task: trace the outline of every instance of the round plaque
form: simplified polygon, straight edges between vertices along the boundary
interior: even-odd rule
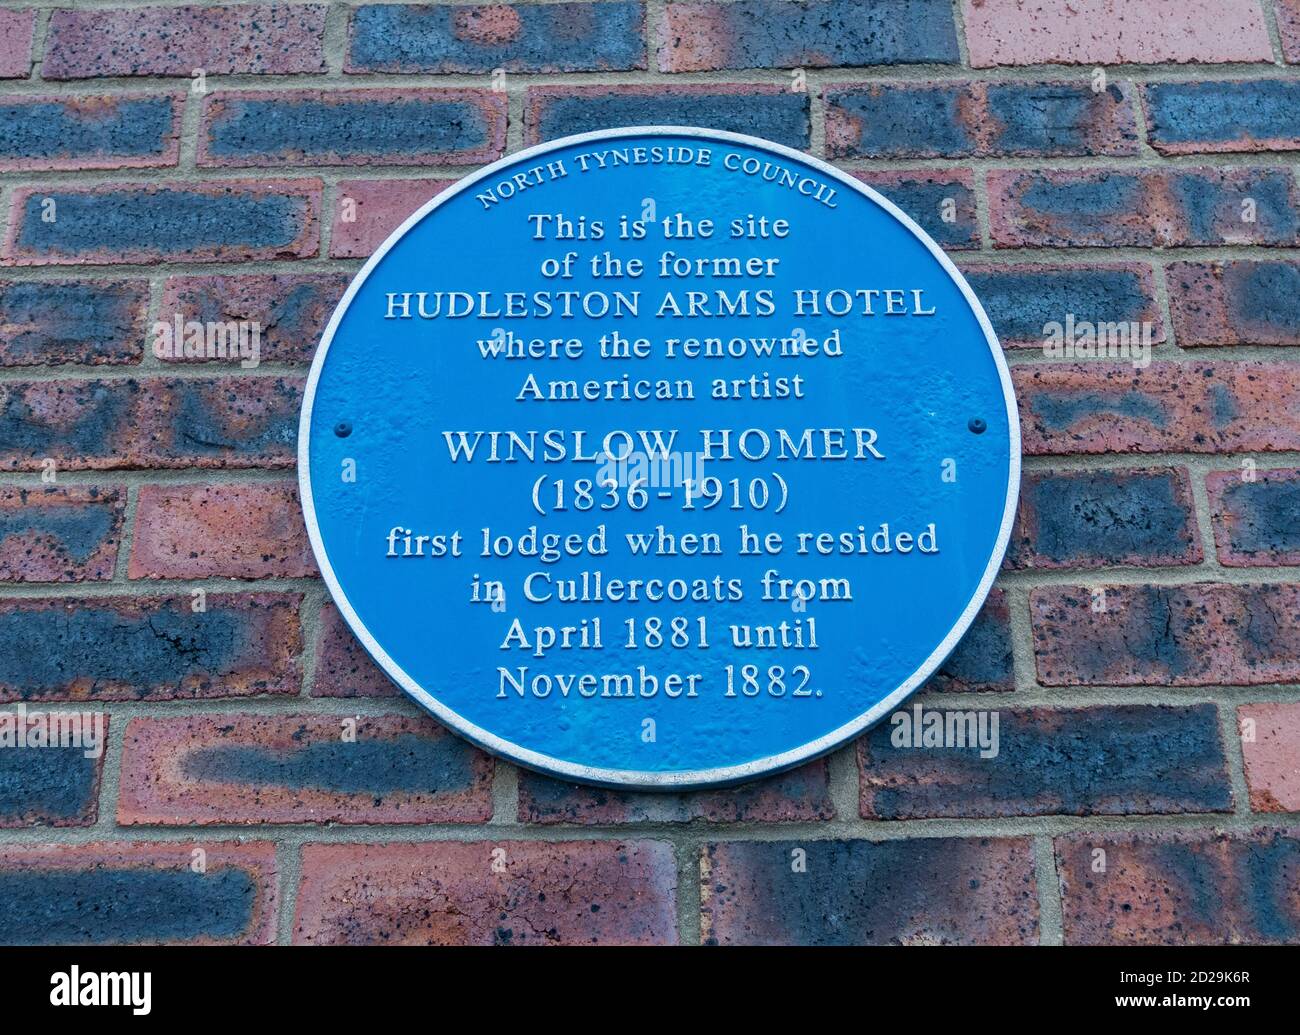
[[[794,765],[832,749],[885,716],[936,671],[978,614],[1009,542],[1019,479],[1019,426],[1008,371],[990,323],[960,272],[909,217],[858,180],[806,155],[757,138],[691,128],[641,127],[574,136],[519,152],[451,186],[407,219],[362,267],[333,315],[311,369],[300,423],[299,479],[307,527],[324,580],[348,625],[387,675],[438,719],[488,750],[553,775],[604,784],[670,789],[733,782]]]

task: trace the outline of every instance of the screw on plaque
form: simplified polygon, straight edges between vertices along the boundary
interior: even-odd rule
[[[969,430],[975,434],[983,434],[987,427],[986,423],[982,418],[974,417],[968,423]]]
[[[335,425],[334,431],[337,437],[344,438],[348,437],[352,431],[352,425],[346,421],[341,421]]]

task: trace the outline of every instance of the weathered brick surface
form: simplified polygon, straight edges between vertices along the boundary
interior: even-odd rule
[[[1300,82],[1290,79],[1151,83],[1143,87],[1150,143],[1163,154],[1188,154],[1208,152],[1239,152],[1293,150],[1300,148]]]
[[[467,6],[380,4],[361,6],[351,12],[345,72],[487,73],[499,68],[511,72],[621,71],[646,67],[646,50],[643,35],[645,5],[631,0],[584,1],[541,5],[518,3]]]
[[[635,125],[669,125],[698,126],[753,135],[799,149],[808,149],[810,137],[810,102],[807,93],[776,84],[697,84],[667,87],[640,84],[615,87],[530,87],[525,102],[526,141],[531,144],[584,132]]]
[[[174,328],[178,316],[183,327],[193,322],[208,324],[257,324],[260,362],[308,363],[312,357],[334,309],[346,289],[349,277],[341,273],[317,274],[174,275],[166,280],[157,320]],[[207,356],[207,349],[199,351],[196,338],[191,337],[195,347],[162,357],[164,361],[182,363],[231,362]],[[174,332],[169,340],[174,344],[176,337]]]
[[[138,363],[143,355],[149,288],[145,280],[62,280],[54,281],[0,281],[0,366],[132,364]]]
[[[1262,829],[1246,833],[1199,831],[1152,834],[1087,833],[1055,839],[1056,860],[1060,883],[1066,944],[1290,944],[1300,939],[1300,910],[1294,890],[1300,866],[1300,839],[1293,830]]]
[[[66,97],[52,96],[21,96],[0,102],[0,169],[12,170],[155,167],[177,164],[182,99],[173,94],[119,94]]]
[[[107,580],[113,578],[123,527],[126,502],[126,491],[120,486],[58,487],[50,486],[0,486],[0,581],[29,582],[71,582]]]
[[[1152,344],[1165,341],[1164,326],[1156,303],[1151,268],[1142,263],[1094,265],[983,264],[962,270],[986,311],[1003,346],[1043,348],[1052,325],[1063,328],[1072,315],[1076,324],[1107,325],[1149,325]]]
[[[298,659],[301,650],[300,595],[288,593],[208,594],[200,600],[188,591],[167,596],[36,599],[0,599],[0,639],[8,645],[0,655],[0,701],[101,701],[233,697],[298,693],[301,681]]]
[[[701,937],[707,944],[828,945],[877,944],[1035,944],[1039,921],[1032,845],[1028,839],[986,838],[927,838],[883,841],[834,840],[724,842],[706,845],[701,856]]]
[[[330,602],[322,607],[318,621],[316,646],[317,660],[311,694],[317,697],[400,697],[403,693],[372,660],[350,630],[336,607]]]
[[[1073,709],[999,709],[996,745],[992,737],[992,716],[985,720],[983,743],[977,739],[978,719],[949,705],[929,720],[967,734],[967,747],[923,746],[914,708],[903,707],[859,742],[862,814],[865,818],[887,820],[963,817],[1229,812],[1233,801],[1214,705],[1097,707]]]
[[[1220,563],[1232,567],[1258,565],[1300,565],[1300,470],[1292,468],[1260,471],[1244,467],[1235,471],[1213,472],[1206,477],[1213,519],[1217,553]]]
[[[318,574],[303,523],[296,482],[201,485],[145,485],[139,491],[128,576],[133,579],[199,579],[220,577],[246,579],[311,576]]]
[[[957,62],[959,55],[951,5],[947,0],[878,0],[870,5],[853,0],[808,0],[796,4],[777,0],[671,0],[666,4],[658,41],[658,68],[664,72],[688,72],[724,69],[814,67]]]
[[[980,238],[973,174],[968,170],[916,170],[912,171],[861,171],[853,173],[856,177],[885,196],[909,216],[946,251],[979,248]]]
[[[991,231],[996,247],[1130,247],[1236,245],[1294,246],[1300,242],[1300,195],[1290,170],[1279,167],[1260,168],[1149,170],[995,170],[988,174]]]
[[[1300,812],[1300,703],[1245,704],[1236,710],[1251,807],[1253,811],[1266,813],[1285,812]]]
[[[393,179],[389,180],[342,180],[336,187],[330,246],[331,258],[368,258],[403,221],[455,181],[423,179]]]
[[[1297,941],[1295,834],[1249,833],[1300,809],[1295,749],[1300,660],[1300,294],[1300,0],[602,0],[325,3],[321,0],[101,0],[33,6],[19,0],[0,11],[0,369],[0,688],[0,711],[94,708],[112,719],[117,742],[98,760],[73,749],[0,750],[0,851],[35,852],[41,826],[70,863],[53,903],[22,913],[47,876],[0,862],[0,940],[364,942],[744,942]],[[496,762],[422,716],[369,657],[320,587],[295,494],[296,439],[307,365],[354,273],[399,225],[454,181],[508,151],[587,131],[649,123],[697,125],[756,135],[828,160],[887,199],[956,258],[1009,355],[1027,457],[1003,579],[918,698],[928,708],[998,716],[999,753],[894,747],[888,722],[837,753],[741,787],[664,794],[584,787]],[[189,868],[204,835],[256,826],[268,840],[215,884]],[[306,844],[305,825],[401,825],[400,844]],[[1102,839],[1125,881],[1091,888],[1093,855],[1065,852],[1078,839]],[[1044,834],[1056,840],[1065,895],[1035,885]],[[298,916],[277,915],[275,852],[293,868]],[[122,830],[136,847],[80,847],[92,827],[104,839]],[[702,860],[705,881],[678,899],[676,881]],[[885,842],[843,841],[848,822]],[[1255,736],[1222,742],[1234,719]],[[430,253],[434,274],[455,257]]]
[[[206,100],[197,163],[202,166],[433,165],[471,165],[496,160],[504,151],[506,127],[506,97],[501,93],[476,89],[385,89],[345,91],[220,91]]]
[[[189,76],[198,68],[208,75],[309,73],[326,71],[323,44],[326,5],[297,3],[67,10],[54,10],[47,32],[46,50],[41,72],[45,79],[73,79],[112,76]]]
[[[1172,322],[1178,342],[1184,347],[1208,345],[1300,345],[1300,262],[1239,260],[1223,262],[1184,262],[1169,264],[1167,276]]]
[[[206,842],[0,845],[0,944],[265,944],[274,941],[277,900],[275,848],[271,842]]]
[[[1016,687],[1008,599],[1005,591],[995,587],[958,645],[925,685],[925,689],[944,692],[987,691],[1012,691]]]
[[[1300,449],[1300,367],[1286,363],[1153,363],[1139,370],[1128,364],[1091,363],[1021,365],[1012,371],[1020,409],[1024,451],[1029,454],[1083,454],[1185,451],[1201,453]]]
[[[800,767],[729,790],[665,793],[628,791],[572,784],[526,771],[520,774],[519,821],[544,824],[679,823],[702,820],[712,823],[749,822],[791,822],[833,819],[835,810],[831,802],[826,759],[819,759]]]
[[[40,471],[52,460],[56,469],[171,468],[285,468],[293,466],[302,380],[270,377],[231,377],[206,379],[172,379],[168,378],[10,382],[0,385],[0,469]]]
[[[13,709],[0,709],[0,829],[37,826],[78,827],[94,825],[98,815],[98,800],[109,717],[101,712],[61,710],[26,713]]]
[[[37,11],[29,9],[22,10],[4,9],[0,11],[0,78],[25,78],[30,74],[32,45]]]
[[[1030,471],[1023,476],[1016,527],[1006,561],[1009,567],[1048,569],[1087,568],[1121,565],[1156,566],[1200,563],[1203,555],[1194,510],[1190,478],[1185,468]]]
[[[302,180],[227,181],[186,184],[138,183],[15,189],[11,205],[6,261],[15,265],[147,263],[162,261],[225,261],[305,258],[319,251],[320,180]]]
[[[398,823],[483,822],[491,817],[492,760],[430,720],[393,716],[358,718],[322,715],[238,715],[132,719],[125,731],[117,820],[122,824],[184,825],[285,823]]]
[[[302,850],[302,874],[293,927],[294,942],[312,944],[434,944],[438,945],[661,944],[676,942],[676,864],[670,844],[652,841],[569,841],[550,843],[521,841],[366,844],[308,844]]]
[[[1198,583],[1184,586],[1143,585],[1051,586],[1034,589],[1030,595],[1038,678],[1045,685],[1126,685],[1199,686],[1300,682],[1300,586],[1281,584],[1234,585]]]
[[[1286,61],[1292,63],[1300,63],[1300,0],[1275,0],[1274,8],[1281,40],[1283,53]]]
[[[87,379],[0,383],[0,467],[9,470],[41,471],[46,460],[52,460],[59,469],[93,469],[128,465],[125,461],[132,448],[140,385],[132,380],[91,381]]]
[[[141,419],[137,459],[131,466],[190,468],[290,468],[295,464],[297,427],[303,388],[302,379],[273,377],[227,377],[208,379],[151,379],[141,382]]]
[[[1127,155],[1137,153],[1137,139],[1132,104],[1117,84],[1095,92],[1087,82],[994,83],[966,82],[837,84],[826,89],[827,151],[832,158],[947,158],[1005,156]]]
[[[1046,0],[961,0],[971,63],[974,67],[1045,64],[1076,64],[1272,62],[1273,55],[1267,27],[1257,0],[1072,0],[1068,5]]]

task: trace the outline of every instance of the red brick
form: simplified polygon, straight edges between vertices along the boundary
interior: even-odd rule
[[[1238,722],[1251,808],[1254,812],[1300,812],[1300,702],[1241,705],[1237,710]]]
[[[20,266],[71,264],[150,264],[162,261],[242,261],[315,257],[320,246],[321,181],[313,179],[244,181],[229,180],[200,183],[129,183],[16,188],[13,194],[5,254],[7,263]],[[47,222],[42,215],[51,210],[55,217]]]
[[[1300,196],[1290,170],[1280,167],[1218,169],[1197,168],[1112,170],[993,170],[988,175],[990,229],[995,247],[1131,247],[1237,245],[1295,246],[1300,240]],[[1253,222],[1242,218],[1250,212]]]
[[[1260,471],[1244,467],[1234,471],[1212,472],[1206,476],[1218,558],[1223,565],[1233,567],[1260,565],[1300,565],[1300,475],[1300,469],[1291,468]]]
[[[1183,831],[1163,833],[1092,833],[1056,838],[1055,851],[1061,891],[1064,934],[1067,944],[1152,945],[1293,943],[1300,939],[1300,901],[1294,892],[1300,876],[1300,842],[1295,831],[1260,829],[1248,832]]]
[[[129,465],[156,468],[292,468],[296,462],[296,436],[304,382],[298,378],[232,376],[212,379],[150,379],[141,382],[139,439]]]
[[[244,579],[309,577],[318,574],[304,527],[296,484],[287,482],[197,485],[147,485],[140,488],[128,574],[131,579],[161,578],[198,579],[223,577]]]
[[[32,62],[31,55],[36,15],[36,10],[0,9],[0,78],[26,78],[30,75]]]
[[[297,694],[301,687],[298,659],[303,643],[298,616],[302,595],[289,593],[207,594],[200,612],[191,592],[179,592],[171,596],[37,599],[0,599],[0,641],[7,645],[0,653],[0,701],[67,701],[160,700]]]
[[[455,181],[448,180],[405,179],[401,180],[343,180],[337,184],[330,247],[331,258],[368,258],[404,220]]]
[[[1179,345],[1185,347],[1219,345],[1300,345],[1300,262],[1235,260],[1231,261],[1171,263],[1166,272],[1172,321]]]
[[[628,791],[577,785],[526,771],[520,773],[518,818],[520,822],[602,824],[652,822],[656,823],[715,822],[796,822],[834,819],[834,808],[830,797],[827,761],[823,758],[801,767],[726,790],[669,793]]]
[[[366,90],[220,91],[206,100],[198,142],[197,164],[202,167],[358,165],[474,165],[492,161],[504,154],[508,101],[503,93],[477,89],[370,89]]]
[[[964,702],[956,707],[945,701],[943,707],[904,706],[859,741],[861,813],[867,819],[896,820],[1063,815],[1115,815],[1229,812],[1233,804],[1217,709],[1213,705],[998,709],[984,715],[984,726]],[[929,747],[921,741],[926,721],[937,721],[966,739]]]
[[[389,716],[359,718],[325,715],[262,715],[240,714],[167,718],[136,718],[128,724],[124,741],[117,820],[119,824],[190,825],[288,823],[396,823],[483,822],[492,817],[492,759],[429,719]]]
[[[1137,152],[1136,122],[1131,102],[1118,84],[1096,92],[1088,82],[998,82],[968,81],[839,83],[825,87],[827,154],[833,158],[943,158],[1007,156],[1131,155]]]
[[[0,280],[0,366],[15,367],[20,366],[138,364],[144,352],[145,324],[149,302],[149,283],[144,280]]]
[[[1300,0],[1275,0],[1274,8],[1281,40],[1283,53],[1286,61],[1293,64],[1300,64]]]
[[[671,844],[651,841],[569,841],[550,843],[505,841],[368,844],[307,844],[302,851],[302,879],[296,905],[293,941],[302,944],[434,944],[438,945],[539,944],[670,944],[676,942],[676,864]]]
[[[121,537],[127,495],[120,486],[26,487],[0,486],[0,581],[31,582],[70,582],[110,580],[113,576]]]
[[[175,321],[226,324],[246,321],[259,327],[260,362],[307,363],[311,359],[335,307],[346,289],[349,278],[344,274],[259,274],[172,276],[167,279],[157,320],[174,327]],[[206,362],[210,359],[180,355],[164,361],[173,362]]]
[[[1023,477],[1016,524],[1006,564],[1014,569],[1062,569],[1130,565],[1144,567],[1200,563],[1203,557],[1187,468],[1028,471]]]
[[[4,117],[7,123],[4,154],[0,156],[0,170],[57,170],[145,168],[177,165],[184,94],[131,94],[59,96],[55,95],[21,95],[4,100]]]
[[[970,60],[973,67],[1044,64],[1107,64],[1270,62],[1274,58],[1267,28],[1257,0],[1072,0],[1068,5],[1048,0],[963,0],[962,7]]]
[[[701,858],[701,939],[707,944],[737,945],[984,944],[1037,944],[1038,914],[1033,847],[1027,838],[936,838],[877,841],[855,840],[752,841],[708,844]]]
[[[1031,455],[1116,453],[1272,451],[1300,449],[1300,367],[1284,363],[1225,362],[1212,364],[1154,363],[1140,370],[1127,364],[1095,363],[1021,365],[1011,372],[1019,401],[1024,452]]]
[[[1211,686],[1300,682],[1300,586],[1281,584],[1232,585],[1201,583],[1183,586],[1146,585],[1054,586],[1037,588],[1029,594],[1039,681],[1048,686],[1094,685]]]
[[[372,660],[347,626],[335,605],[328,602],[322,606],[318,622],[316,645],[317,657],[312,696],[341,698],[362,697],[400,697],[403,693]]]
[[[7,944],[270,944],[275,938],[278,897],[275,846],[269,842],[155,842],[0,845],[0,880],[9,894],[20,894],[31,908],[6,910],[0,932],[0,942]]]
[[[326,5],[298,4],[242,4],[226,6],[138,7],[123,9],[54,10],[48,27],[42,75],[45,79],[71,79],[111,76],[189,76],[198,68],[208,75],[318,73],[327,71],[323,50]]]

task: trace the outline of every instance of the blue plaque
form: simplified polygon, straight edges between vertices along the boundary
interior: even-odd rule
[[[807,155],[756,138],[691,128],[645,127],[573,136],[515,154],[451,186],[408,219],[363,266],[334,313],[312,366],[301,418],[298,472],[308,531],[325,583],[349,625],[387,675],[437,718],[488,750],[554,775],[603,784],[674,788],[733,782],[794,765],[834,748],[888,714],[937,669],[970,625],[989,591],[1010,536],[1019,479],[1019,427],[1007,367],[986,315],[953,263],[904,213],[862,183]]]

